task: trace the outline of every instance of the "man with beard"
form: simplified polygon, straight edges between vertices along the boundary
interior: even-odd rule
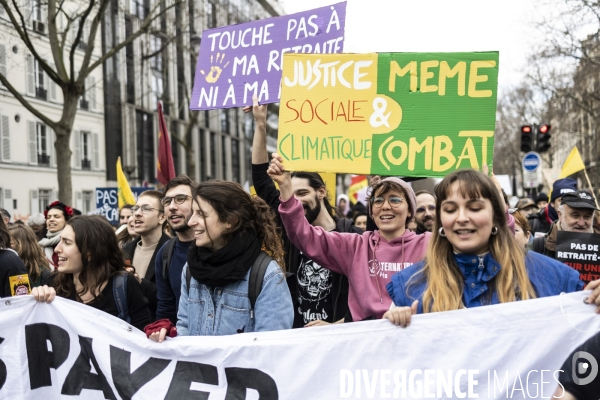
[[[257,97],[253,97],[254,106],[244,108],[245,112],[253,111],[255,123],[255,132],[253,140],[252,161],[252,176],[256,192],[271,208],[277,216],[283,234],[287,270],[290,274],[287,279],[294,306],[294,328],[307,327],[339,322],[343,322],[345,318],[351,320],[348,305],[348,280],[344,275],[331,272],[324,266],[319,265],[302,253],[288,239],[280,219],[278,209],[280,203],[279,194],[272,179],[268,175],[269,159],[266,142],[266,125],[267,107],[258,105]],[[341,218],[335,215],[335,210],[329,202],[324,181],[318,173],[294,172],[292,176],[292,186],[295,197],[299,199],[304,208],[306,218],[312,225],[321,227],[327,231],[363,233],[360,229],[352,225],[352,220]]]
[[[422,190],[415,193],[416,199],[415,221],[417,225],[416,234],[421,234],[425,232],[432,232],[434,221],[436,214],[436,200],[434,195],[428,191]]]
[[[542,237],[534,238],[532,245],[532,250],[543,254],[554,259],[556,255],[556,245],[558,233],[560,231],[587,233],[599,233],[594,226],[594,215],[597,210],[594,199],[591,193],[584,191],[577,191],[563,195],[561,203],[557,210],[558,214],[558,220],[553,223],[549,233]]]
[[[167,183],[164,189],[164,195],[161,200],[169,226],[175,233],[175,237],[170,240],[158,251],[155,261],[155,271],[157,290],[157,305],[156,320],[168,319],[176,326],[180,294],[182,270],[186,263],[188,251],[194,240],[194,231],[187,225],[192,215],[192,193],[198,184],[185,175],[180,175]]]

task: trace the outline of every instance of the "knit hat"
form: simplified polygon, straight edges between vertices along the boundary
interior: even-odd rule
[[[571,178],[566,178],[562,179],[554,181],[550,202],[552,202],[556,199],[562,197],[563,195],[577,191],[577,181]]]
[[[374,195],[378,188],[385,182],[392,182],[397,184],[403,189],[406,194],[409,211],[411,218],[415,216],[416,204],[416,198],[414,192],[412,188],[408,183],[401,179],[397,177],[388,177],[383,179],[378,183],[373,186],[369,187],[367,191],[367,211],[370,216],[371,214],[371,199]]]
[[[535,199],[535,203],[537,204],[542,201],[548,202],[548,196],[546,193],[542,192],[540,192]]]

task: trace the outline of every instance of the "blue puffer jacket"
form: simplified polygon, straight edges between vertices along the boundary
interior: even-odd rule
[[[183,270],[181,280],[181,294],[179,303],[177,329],[178,335],[187,336],[212,336],[229,335],[238,333],[292,329],[294,315],[291,297],[285,277],[276,261],[271,261],[266,270],[260,295],[257,297],[253,316],[250,311],[250,301],[248,297],[248,287],[250,268],[245,279],[232,283],[220,288],[210,288],[191,277],[190,288],[188,293],[186,278],[187,263]]]
[[[464,278],[463,303],[467,308],[500,303],[497,294],[494,290],[494,286],[488,287],[488,282],[494,278],[500,270],[500,264],[489,253],[482,257],[476,255],[456,254],[455,259]],[[538,298],[557,295],[563,292],[569,293],[583,289],[583,282],[579,280],[579,273],[566,265],[553,259],[534,252],[527,252],[525,261],[528,274]],[[388,293],[396,306],[410,306],[415,300],[419,300],[418,314],[423,312],[422,297],[427,284],[423,278],[423,269],[426,262],[422,261],[392,276],[392,280],[387,286]]]

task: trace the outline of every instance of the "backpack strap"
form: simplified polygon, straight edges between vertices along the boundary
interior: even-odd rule
[[[163,250],[162,257],[162,275],[163,279],[168,281],[168,271],[170,267],[170,263],[173,256],[175,246],[177,237],[175,236],[166,243]]]
[[[532,250],[538,253],[543,254],[545,253],[545,245],[544,247],[545,241],[545,236],[543,237],[538,237],[533,239],[532,246]]]
[[[131,320],[129,315],[127,301],[127,273],[122,273],[115,276],[113,280],[113,293],[118,312],[118,318],[119,318],[130,324]]]
[[[250,313],[251,318],[254,318],[254,310],[256,301],[262,289],[263,281],[267,268],[269,264],[273,259],[268,254],[263,251],[261,251],[251,268],[249,280],[248,291],[248,295],[250,302],[251,306]]]

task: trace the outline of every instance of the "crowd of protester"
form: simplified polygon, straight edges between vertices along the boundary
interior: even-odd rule
[[[568,178],[555,181],[550,197],[542,193],[536,199],[523,199],[511,210],[494,175],[472,170],[461,170],[448,174],[434,190],[414,192],[410,184],[397,177],[372,177],[365,205],[351,206],[347,196],[338,196],[335,206],[319,173],[287,172],[278,154],[268,155],[266,147],[266,106],[255,105],[244,110],[254,115],[256,129],[253,141],[252,174],[257,196],[249,196],[238,183],[215,180],[199,183],[182,174],[169,182],[161,191],[149,190],[139,195],[136,204],[119,209],[120,227],[116,230],[101,216],[80,216],[78,211],[58,201],[51,203],[42,214],[31,216],[26,224],[9,225],[4,212],[0,221],[0,297],[11,296],[9,277],[28,274],[31,292],[37,301],[50,302],[57,296],[82,303],[119,318],[146,332],[149,339],[159,342],[178,335],[209,336],[298,328],[383,318],[401,327],[409,327],[412,315],[526,300],[582,290],[584,286],[577,271],[554,259],[558,231],[595,233],[598,210],[592,193],[578,190],[576,181]],[[593,306],[600,307],[600,280],[587,285],[592,292],[587,301]],[[567,384],[565,396],[580,399],[588,398],[581,388],[571,389]],[[598,335],[581,346],[589,351],[600,351]]]

